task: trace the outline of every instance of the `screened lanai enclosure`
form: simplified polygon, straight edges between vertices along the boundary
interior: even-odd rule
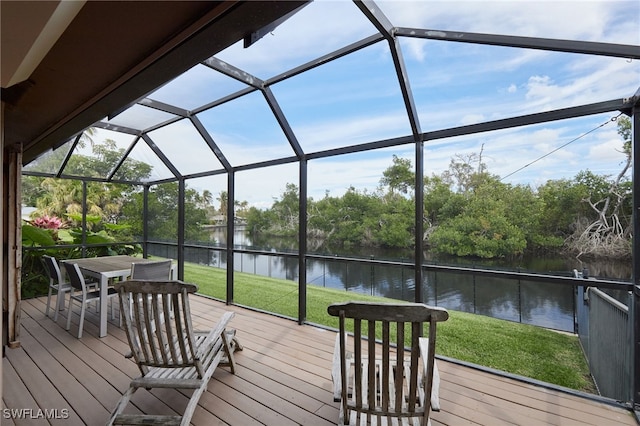
[[[91,237],[93,219],[100,214],[115,229],[123,217],[135,225],[125,240],[109,244],[142,248],[143,255],[176,259],[179,279],[187,280],[185,262],[226,270],[226,280],[213,295],[229,304],[239,303],[237,295],[252,291],[250,287],[237,288],[235,277],[239,272],[283,278],[297,283],[286,298],[251,307],[305,322],[314,302],[306,296],[310,284],[433,304],[485,314],[475,303],[492,286],[519,293],[517,305],[533,305],[540,293],[562,292],[569,307],[563,323],[547,323],[551,312],[540,306],[492,316],[578,333],[589,346],[582,303],[591,287],[628,294],[626,334],[619,349],[627,355],[624,387],[615,398],[637,409],[640,403],[640,324],[640,271],[640,245],[633,239],[631,277],[616,280],[606,276],[585,286],[586,274],[544,272],[436,262],[427,253],[433,223],[425,199],[437,177],[450,176],[454,191],[465,183],[452,175],[453,165],[464,165],[468,170],[489,173],[506,185],[538,188],[546,182],[569,180],[584,171],[616,177],[626,159],[616,122],[630,119],[631,164],[638,164],[640,133],[640,6],[634,2],[467,2],[315,1],[302,6],[273,24],[191,66],[186,72],[58,143],[54,149],[25,160],[22,171],[25,190],[50,192],[55,198],[55,181],[76,181],[76,220],[82,223],[83,235],[75,247],[86,251],[98,245]],[[335,203],[333,223],[355,223],[358,208],[336,206],[343,197],[378,194],[381,201],[411,200],[411,209],[401,211],[386,210],[373,227],[385,230],[397,225],[409,230],[401,252],[378,254],[379,244],[345,250],[320,244],[336,227],[319,230],[317,202]],[[265,227],[275,219],[289,225],[278,237],[289,237],[283,244],[260,241],[257,217]],[[633,234],[638,233],[638,167],[632,167],[621,176],[632,188]],[[473,308],[447,292],[447,281],[462,281],[474,295]],[[95,210],[97,194],[120,190],[122,205]],[[410,180],[394,181],[388,172],[398,165],[409,165]],[[276,211],[279,217],[259,213]]]

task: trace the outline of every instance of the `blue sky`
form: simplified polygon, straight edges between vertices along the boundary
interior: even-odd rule
[[[423,132],[631,96],[640,86],[640,65],[634,60],[404,38],[401,47]],[[305,153],[408,135],[410,127],[386,41],[270,86]],[[640,2],[634,1],[382,1],[376,2],[394,26],[640,45]],[[490,172],[507,177],[506,183],[538,185],[548,179],[569,178],[585,168],[601,174],[616,174],[623,158],[615,123],[610,121],[616,114],[602,115],[425,143],[425,173],[442,173],[454,156],[481,152]],[[375,33],[374,28],[351,1],[315,1],[246,50],[240,42],[215,56],[260,79],[264,80]],[[262,96],[257,92],[205,112],[198,116],[233,166],[294,155]],[[393,155],[413,159],[414,147],[410,145],[377,151],[309,161],[309,196],[340,195],[349,187],[372,191],[377,187],[382,171],[391,165]],[[241,84],[200,64],[147,97],[190,110],[245,87]],[[189,122],[183,121],[149,134],[185,174],[221,168]],[[298,166],[294,164],[237,173],[237,198],[259,207],[267,206],[284,191],[286,183],[298,183]],[[165,120],[164,114],[140,106],[113,119],[112,123],[141,127]],[[191,181],[188,185],[218,193],[227,187],[223,176]],[[113,138],[125,147],[132,138],[100,130],[95,139]],[[139,144],[132,156],[157,164],[149,150]],[[512,172],[574,140],[575,141],[517,173]],[[168,177],[168,172],[156,164],[154,177]],[[609,123],[584,137],[579,137],[604,123]]]

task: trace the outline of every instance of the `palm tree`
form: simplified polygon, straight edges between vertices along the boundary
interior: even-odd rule
[[[216,199],[220,203],[219,214],[223,216],[224,220],[225,224],[226,223],[228,219],[227,215],[228,205],[228,195],[226,191],[221,191],[219,195]]]

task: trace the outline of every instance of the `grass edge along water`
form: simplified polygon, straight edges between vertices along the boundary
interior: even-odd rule
[[[562,333],[540,327],[463,312],[449,310],[450,319],[438,326],[437,354],[444,356],[584,392],[597,393],[577,336],[567,333]],[[235,271],[234,276],[234,303],[297,319],[298,297],[298,284],[293,281],[272,278]],[[307,285],[307,322],[334,328],[338,327],[337,318],[327,315],[327,306],[333,303],[354,300],[386,302],[399,302],[394,300],[339,290]],[[226,270],[219,268],[185,262],[184,281],[198,285],[200,294],[223,300],[226,296]]]

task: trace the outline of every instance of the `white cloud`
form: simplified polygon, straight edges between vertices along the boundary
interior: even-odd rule
[[[629,33],[609,28],[622,14],[637,13],[640,6],[632,1],[554,1],[550,0],[534,1],[488,1],[484,0],[468,1],[381,1],[377,2],[394,25],[412,27],[456,31],[504,34],[537,37],[595,40],[622,43],[628,43]]]
[[[555,95],[559,94],[560,90],[558,86],[554,84],[553,80],[548,76],[531,76],[526,85],[526,92],[525,99],[533,103],[534,109],[545,111],[551,108],[550,102],[554,99]]]
[[[590,169],[595,172],[597,170],[603,170],[603,173],[612,174],[616,174],[621,171],[623,165],[626,160],[626,155],[622,152],[623,144],[622,138],[617,132],[617,127],[614,121],[609,121],[607,125],[602,127],[602,130],[596,133],[594,143],[589,148],[587,154],[587,160],[592,165]]]
[[[296,129],[298,133],[301,144],[307,152],[315,152],[340,146],[346,146],[394,137],[410,135],[410,129],[407,116],[403,114],[381,114],[383,115],[359,116],[361,115],[342,117],[313,124]]]
[[[247,49],[243,49],[241,41],[216,56],[261,78],[266,78],[331,52],[374,33],[375,29],[351,1],[321,1],[310,3],[289,19]]]
[[[612,140],[598,144],[589,148],[588,157],[592,160],[594,164],[602,163],[603,164],[616,164],[622,165],[625,160],[625,155],[621,150],[621,144],[619,139],[617,140]]]
[[[467,114],[461,118],[460,123],[462,125],[468,125],[478,123],[484,121],[485,121],[485,116],[482,114]]]
[[[297,164],[285,164],[266,168],[237,172],[235,176],[236,199],[240,201],[247,201],[250,205],[258,208],[271,207],[274,198],[279,198],[281,194],[285,191],[287,183],[292,183],[298,186],[298,168]]]
[[[631,96],[637,90],[640,73],[638,61],[563,53],[404,38],[400,39],[423,132],[427,131]],[[385,82],[372,72],[390,66],[388,58],[380,60],[388,45],[383,41],[357,58],[373,62],[355,71],[342,63],[320,66],[301,85],[274,84],[273,91],[306,153],[411,134],[395,75]],[[394,26],[633,44],[640,44],[640,2],[632,1],[377,1]],[[558,148],[609,119],[608,115],[436,141],[425,142],[425,173],[442,173],[456,153],[479,152],[484,143],[483,156],[491,172],[504,176],[532,163],[508,178],[509,183],[540,183],[546,178],[571,177],[580,169],[615,171],[623,157],[615,151],[622,145],[613,125],[609,125],[564,147]],[[264,80],[374,33],[375,29],[351,1],[328,1],[316,0],[248,49],[238,44],[217,55],[221,59]],[[414,160],[412,144],[383,151],[309,161],[310,195],[317,199],[328,189],[331,195],[341,195],[351,184],[359,189],[375,190],[383,170],[390,166],[393,153]],[[285,154],[274,150],[273,135],[255,119],[253,110],[242,107],[216,122],[215,134],[224,142],[227,158],[241,158],[243,164]],[[200,66],[186,76],[158,93],[192,108],[239,89],[240,84]],[[273,197],[280,196],[287,183],[298,183],[297,163],[260,170],[237,173],[237,198],[262,207],[271,205]],[[212,155],[196,155],[189,145],[196,136],[193,131],[178,124],[165,130],[167,140],[179,142],[162,144],[169,157],[184,156],[190,169],[201,171],[218,164]]]

